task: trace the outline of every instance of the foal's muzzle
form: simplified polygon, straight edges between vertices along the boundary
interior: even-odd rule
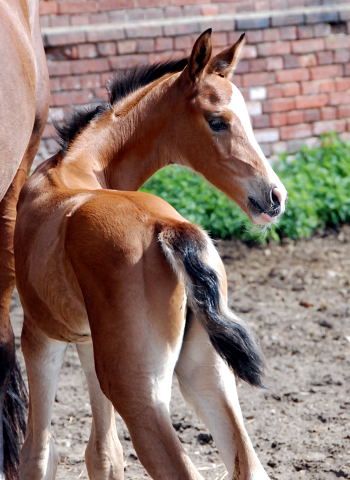
[[[282,194],[277,187],[272,186],[264,191],[260,197],[256,196],[248,196],[248,204],[249,208],[252,213],[254,223],[265,224],[273,222],[284,210],[284,203]]]

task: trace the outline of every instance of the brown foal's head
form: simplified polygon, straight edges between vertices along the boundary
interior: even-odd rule
[[[206,30],[195,43],[187,66],[176,82],[180,98],[176,113],[180,119],[177,123],[176,134],[177,150],[183,162],[202,174],[213,184],[224,192],[238,204],[255,223],[263,224],[271,223],[284,211],[287,193],[285,188],[269,164],[255,139],[244,99],[238,88],[229,80],[237,64],[244,42],[244,35],[232,46],[212,58],[211,30]]]

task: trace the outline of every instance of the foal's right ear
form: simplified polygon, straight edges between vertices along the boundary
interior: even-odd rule
[[[213,29],[209,28],[200,35],[197,39],[193,47],[188,64],[187,70],[189,75],[192,82],[196,82],[200,77],[204,69],[208,63],[211,57],[212,51],[212,45],[211,38],[212,30]]]

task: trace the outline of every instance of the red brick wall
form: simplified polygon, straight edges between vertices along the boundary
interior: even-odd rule
[[[210,1],[205,4],[198,0],[176,0],[161,2],[153,0],[42,1],[41,6],[43,32],[51,79],[52,98],[50,119],[60,120],[75,106],[96,102],[105,97],[105,84],[115,71],[143,63],[160,61],[187,55],[198,33],[211,26],[215,32],[214,43],[220,49],[236,40],[242,31],[247,31],[247,42],[234,81],[243,91],[248,103],[257,139],[268,156],[282,151],[295,151],[303,144],[316,142],[319,135],[326,131],[337,131],[347,137],[350,130],[350,2],[318,0],[286,0]],[[42,156],[46,156],[57,148],[52,139],[53,129],[50,123],[45,132]]]

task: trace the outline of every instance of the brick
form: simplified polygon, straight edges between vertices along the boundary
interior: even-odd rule
[[[308,109],[303,111],[305,122],[309,123],[313,123],[319,121],[321,118],[321,113],[319,109],[317,108],[311,108],[313,109]]]
[[[263,111],[264,113],[275,112],[281,112],[288,111],[294,108],[295,107],[295,103],[294,99],[284,98],[277,98],[275,99],[271,99],[264,102],[263,107]]]
[[[123,41],[118,41],[117,48],[119,55],[123,55],[127,54],[134,53],[137,51],[137,41],[135,40],[121,40]]]
[[[79,25],[85,25],[89,24],[90,20],[90,16],[87,14],[83,14],[81,15],[72,15],[70,18],[70,25],[74,26]]]
[[[275,81],[275,77],[274,73],[260,72],[262,73],[249,73],[244,75],[243,78],[243,86],[245,87],[258,86],[263,86],[274,83]]]
[[[55,27],[68,27],[70,23],[70,15],[50,15],[50,26]]]
[[[236,22],[236,29],[239,30],[245,30],[264,29],[269,27],[270,25],[270,20],[268,15],[265,17],[259,17],[245,18],[237,19]]]
[[[299,39],[304,39],[313,38],[314,36],[314,28],[315,27],[307,25],[309,26],[299,26],[297,29],[297,35]]]
[[[158,37],[156,38],[155,39],[155,51],[162,51],[169,50],[173,49],[173,45],[174,39],[170,37]]]
[[[182,49],[186,49],[190,50],[192,48],[194,41],[193,43],[193,39],[191,35],[183,35],[181,36],[175,37],[174,42],[174,48],[177,50]]]
[[[337,115],[339,119],[346,118],[350,118],[350,105],[342,105],[338,107],[338,110]]]
[[[272,151],[271,147],[271,143],[260,143],[260,147],[266,157],[268,157],[270,156]]]
[[[81,75],[78,77],[81,85],[82,90],[83,89],[95,89],[101,87],[101,85],[105,85],[103,84],[106,83],[101,81],[101,76],[98,74],[89,74],[85,75]],[[108,75],[111,76],[110,72]]]
[[[287,150],[287,143],[285,142],[277,142],[272,145],[272,153],[274,154],[278,154],[285,153]]]
[[[247,71],[248,72],[262,72],[266,70],[267,70],[267,58],[258,58],[249,61],[249,65]]]
[[[326,93],[330,92],[335,91],[335,85],[334,81],[329,79],[324,79],[326,80],[322,80],[307,82],[303,82],[301,85],[302,92],[300,92],[304,95],[322,93]]]
[[[291,50],[291,46],[290,42],[284,41],[286,42],[276,42],[278,43],[272,42],[262,43],[258,45],[258,54],[261,56],[265,56],[284,55],[289,54]]]
[[[337,117],[337,108],[335,107],[324,107],[322,108],[321,109],[321,120],[335,120]]]
[[[97,55],[97,49],[95,44],[81,44],[83,45],[78,45],[78,54],[79,58],[95,58]]]
[[[342,77],[344,78],[339,78],[335,79],[335,86],[337,91],[345,91],[350,90],[350,78]]]
[[[247,40],[247,43],[251,43],[255,44],[263,41],[263,31],[261,30],[258,30],[254,31],[248,31],[246,36]],[[231,36],[235,38],[237,40],[236,35],[237,37],[236,33],[231,33]],[[229,42],[232,43],[235,41],[233,38],[231,40],[229,35]]]
[[[130,1],[128,0],[117,0],[119,1],[113,0],[100,0],[96,3],[98,3],[98,7],[100,11],[105,11],[119,9],[123,9],[130,8]],[[147,6],[156,6],[158,5],[153,5],[153,2],[148,2],[151,4]]]
[[[301,138],[305,138],[311,136],[312,132],[312,130],[311,125],[307,124],[303,123],[305,124],[293,125],[281,127],[280,132],[281,140],[288,140]]]
[[[87,31],[86,34],[87,41],[92,42],[97,42],[110,41],[124,39],[125,37],[125,33],[123,29],[119,27],[114,27],[113,29],[109,28],[103,28],[105,29],[98,28],[91,31]]]
[[[267,95],[266,88],[264,87],[254,87],[249,89],[249,95],[251,100],[260,100],[265,99]]]
[[[287,113],[287,123],[288,125],[301,124],[308,121],[305,119],[304,118],[304,113],[301,111],[293,111]]]
[[[291,44],[291,48],[293,53],[307,53],[319,51],[324,49],[324,39],[309,39],[305,40],[297,40],[292,42]]]
[[[344,120],[335,120],[331,121],[322,121],[314,123],[313,128],[313,133],[316,135],[321,135],[321,134],[334,131],[339,132],[344,132],[346,129],[346,121]]]
[[[283,112],[284,113],[274,113],[270,115],[270,122],[272,127],[278,127],[282,126],[287,125],[287,114]]]
[[[279,131],[278,129],[274,129],[268,128],[270,129],[264,129],[256,130],[255,133],[255,137],[258,143],[262,143],[265,142],[265,143],[278,141],[279,139]]]
[[[337,22],[339,18],[338,13],[337,11],[328,11],[324,12],[318,12],[306,13],[305,16],[305,20],[307,24],[324,23],[326,23]]]
[[[107,13],[105,11],[104,13],[100,13],[90,14],[89,17],[89,22],[90,24],[107,23],[109,22],[109,17]]]
[[[219,12],[218,5],[208,4],[203,6],[200,9],[200,14],[204,16],[208,16],[217,15]]]
[[[322,23],[314,26],[314,34],[316,38],[321,37],[327,37],[331,35],[331,25],[327,23]]]
[[[305,69],[300,68],[298,69],[290,69],[278,72],[276,72],[276,77],[278,82],[283,83],[295,82],[304,81],[309,79],[309,71]]]
[[[350,60],[350,49],[336,49],[338,50],[334,50],[334,63],[348,63]]]
[[[97,58],[95,59],[87,59],[71,61],[71,70],[73,74],[78,74],[93,73],[107,71],[109,70],[109,64],[107,58]]]
[[[77,105],[81,105],[89,102],[91,98],[91,94],[87,92],[67,91],[62,92],[58,92],[52,93],[51,98],[51,104],[55,106],[61,106],[68,105],[66,106]]]
[[[332,51],[322,51],[316,53],[317,62],[319,65],[323,65],[332,64],[333,62],[333,57],[334,55]]]
[[[173,36],[189,34],[195,33],[197,34],[200,30],[200,28],[199,23],[190,23],[188,24],[181,24],[165,25],[164,28],[164,35],[167,36]],[[150,36],[162,36],[162,32],[161,31],[156,35],[153,34]],[[142,36],[146,36],[148,35],[144,35]]]
[[[97,44],[97,48],[99,55],[104,56],[111,56],[116,55],[117,51],[117,46],[115,42],[100,42]]]
[[[342,76],[343,72],[343,69],[341,65],[326,65],[328,66],[324,66],[314,67],[310,69],[310,78],[313,80],[317,80],[327,78],[333,78],[337,76]]]
[[[303,14],[292,14],[287,11],[283,15],[273,16],[271,20],[272,24],[272,26],[279,26],[298,25],[304,23],[304,18]]]
[[[252,65],[252,61],[243,60],[239,62],[237,67],[236,68],[235,73],[241,74],[256,71],[261,71],[261,68],[256,69],[252,68],[251,63]],[[257,62],[259,60],[254,60],[254,62]]]
[[[348,36],[332,36],[330,37],[325,39],[325,45],[326,49],[332,49],[330,50],[339,49],[350,48],[350,37]]]
[[[164,9],[164,13],[165,17],[179,17],[183,15],[181,6],[166,6]]]
[[[57,14],[71,14],[78,13],[78,14],[87,12],[91,13],[97,11],[97,2],[87,1],[67,1],[63,2],[58,2],[58,7]],[[101,5],[98,6],[101,8]],[[101,4],[101,2],[98,3]]]
[[[141,64],[146,64],[150,62],[148,56],[144,54],[137,54],[135,55],[126,55],[111,57],[107,58],[110,65],[110,69],[115,70],[119,69],[123,70],[134,67]],[[159,53],[155,60],[156,61],[159,57]],[[158,61],[162,61],[160,58]],[[152,62],[154,60],[150,60]]]
[[[280,38],[283,40],[293,40],[297,39],[297,28],[294,26],[287,26],[289,27],[280,28]]]
[[[280,39],[280,30],[276,28],[272,28],[274,29],[266,29],[262,31],[263,35],[263,41],[266,42],[270,42],[279,41]]]
[[[155,45],[154,39],[149,39],[151,38],[147,39],[137,40],[137,52],[140,53],[154,52],[154,43]]]
[[[266,67],[268,71],[274,71],[283,69],[283,58],[281,57],[269,57],[265,60],[267,60],[267,65]]]
[[[256,116],[262,114],[262,109],[261,102],[255,101],[248,101],[247,103],[246,101],[247,108],[250,116]]]
[[[270,116],[266,114],[265,114],[253,117],[252,118],[252,122],[253,128],[267,128],[271,126],[270,123]]]
[[[69,31],[69,26],[66,32],[62,33],[52,33],[43,35],[43,40],[44,46],[54,46],[67,45],[71,44],[74,45],[78,43],[83,43],[86,41],[85,32],[79,32]]]
[[[51,61],[49,58],[47,62],[50,77],[65,75],[67,75],[71,74],[71,62],[69,61]]]
[[[48,80],[50,80],[50,91],[60,91],[61,89],[60,82],[60,78],[58,77],[52,77]]]
[[[44,1],[40,2],[39,3],[39,14],[42,15],[57,14],[57,2],[55,1]]]
[[[60,78],[59,79],[60,89],[61,91],[68,90],[75,90],[73,89],[80,90],[81,88],[80,78],[81,77],[73,75],[75,76],[64,76]]]
[[[325,94],[318,94],[320,95],[299,96],[295,98],[295,107],[298,109],[319,108],[322,107],[326,105],[328,101],[328,96]]]
[[[257,50],[256,46],[250,45],[246,45],[243,49],[241,56],[242,59],[256,58],[257,56]]]

